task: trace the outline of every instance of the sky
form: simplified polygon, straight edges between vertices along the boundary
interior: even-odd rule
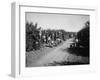
[[[44,29],[64,29],[66,31],[73,32],[77,32],[83,28],[85,23],[85,22],[89,20],[89,15],[82,15],[76,14],[78,15],[72,14],[52,14],[48,13],[50,14],[46,13],[39,13],[30,12],[26,13],[26,22],[30,22],[28,23],[33,22],[33,24],[37,23],[38,25],[38,27],[42,27]]]

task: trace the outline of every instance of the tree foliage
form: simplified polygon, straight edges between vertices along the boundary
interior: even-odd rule
[[[39,34],[40,32],[40,28],[37,28],[37,22],[34,26],[33,23],[28,23],[27,21],[26,26],[26,51],[30,51],[34,49],[37,50],[40,46],[40,40],[39,42],[40,38]]]
[[[78,32],[77,37],[79,41],[79,43],[78,44],[86,48],[89,48],[89,22],[88,20],[85,24],[85,27],[83,29]]]
[[[78,41],[74,43],[76,45],[74,46],[69,48],[68,51],[73,54],[84,56],[88,56],[89,58],[89,36],[90,38],[89,32],[90,24],[89,26],[89,22],[88,20],[85,24],[84,28],[80,30],[77,34],[76,39],[78,39]]]

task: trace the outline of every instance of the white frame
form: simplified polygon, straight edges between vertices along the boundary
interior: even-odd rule
[[[63,7],[54,7],[32,6],[32,4],[18,3],[12,3],[12,34],[11,32],[12,38],[12,53],[11,58],[12,56],[11,64],[12,62],[11,68],[11,72],[12,76],[17,77],[27,76],[42,75],[49,75],[60,74],[73,73],[88,72],[92,72],[96,70],[96,55],[93,53],[95,52],[93,47],[95,40],[95,34],[96,36],[95,31],[96,31],[95,27],[96,19],[95,20],[96,16],[96,10],[95,8],[91,8],[87,9],[89,8],[77,7],[79,8],[74,7],[74,8],[70,6],[69,8],[69,6],[65,8]],[[91,44],[90,49],[90,65],[83,65],[69,66],[65,66],[59,67],[61,66],[53,67],[37,67],[29,68],[25,68],[25,12],[42,12],[55,13],[74,14],[83,14],[90,15],[90,27],[91,25],[90,32],[90,46]]]

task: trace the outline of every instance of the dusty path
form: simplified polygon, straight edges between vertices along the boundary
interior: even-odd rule
[[[61,51],[69,46],[68,45],[69,41],[67,41],[65,42],[61,45],[56,48],[54,49],[56,50],[54,50],[48,54],[42,57],[40,61],[39,59],[36,64],[37,65],[45,65],[49,63],[51,63],[55,61],[59,62],[60,61],[64,61],[65,60],[67,56],[68,56],[70,55],[66,52]]]
[[[34,61],[33,60],[30,66],[32,67],[33,66],[42,66],[46,65],[50,63],[53,63],[54,61],[58,62],[65,61],[69,61],[73,62],[78,61],[83,62],[87,60],[87,59],[88,58],[84,57],[73,55],[66,51],[65,53],[64,49],[68,48],[70,44],[72,41],[72,39],[70,39],[64,42],[64,43],[52,50],[51,48],[52,51],[45,53],[45,55],[43,54],[40,58],[36,58],[38,59]]]

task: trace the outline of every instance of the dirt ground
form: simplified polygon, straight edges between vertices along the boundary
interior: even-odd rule
[[[71,62],[75,62],[88,63],[89,62],[89,58],[88,57],[78,56],[74,54],[70,54],[68,51],[64,51],[64,49],[68,48],[70,44],[72,41],[72,39],[70,39],[64,42],[60,45],[56,47],[51,48],[47,47],[41,49],[36,51],[27,52],[26,55],[26,67],[31,67],[42,66],[46,66],[51,63],[58,62],[64,62],[62,61]]]

